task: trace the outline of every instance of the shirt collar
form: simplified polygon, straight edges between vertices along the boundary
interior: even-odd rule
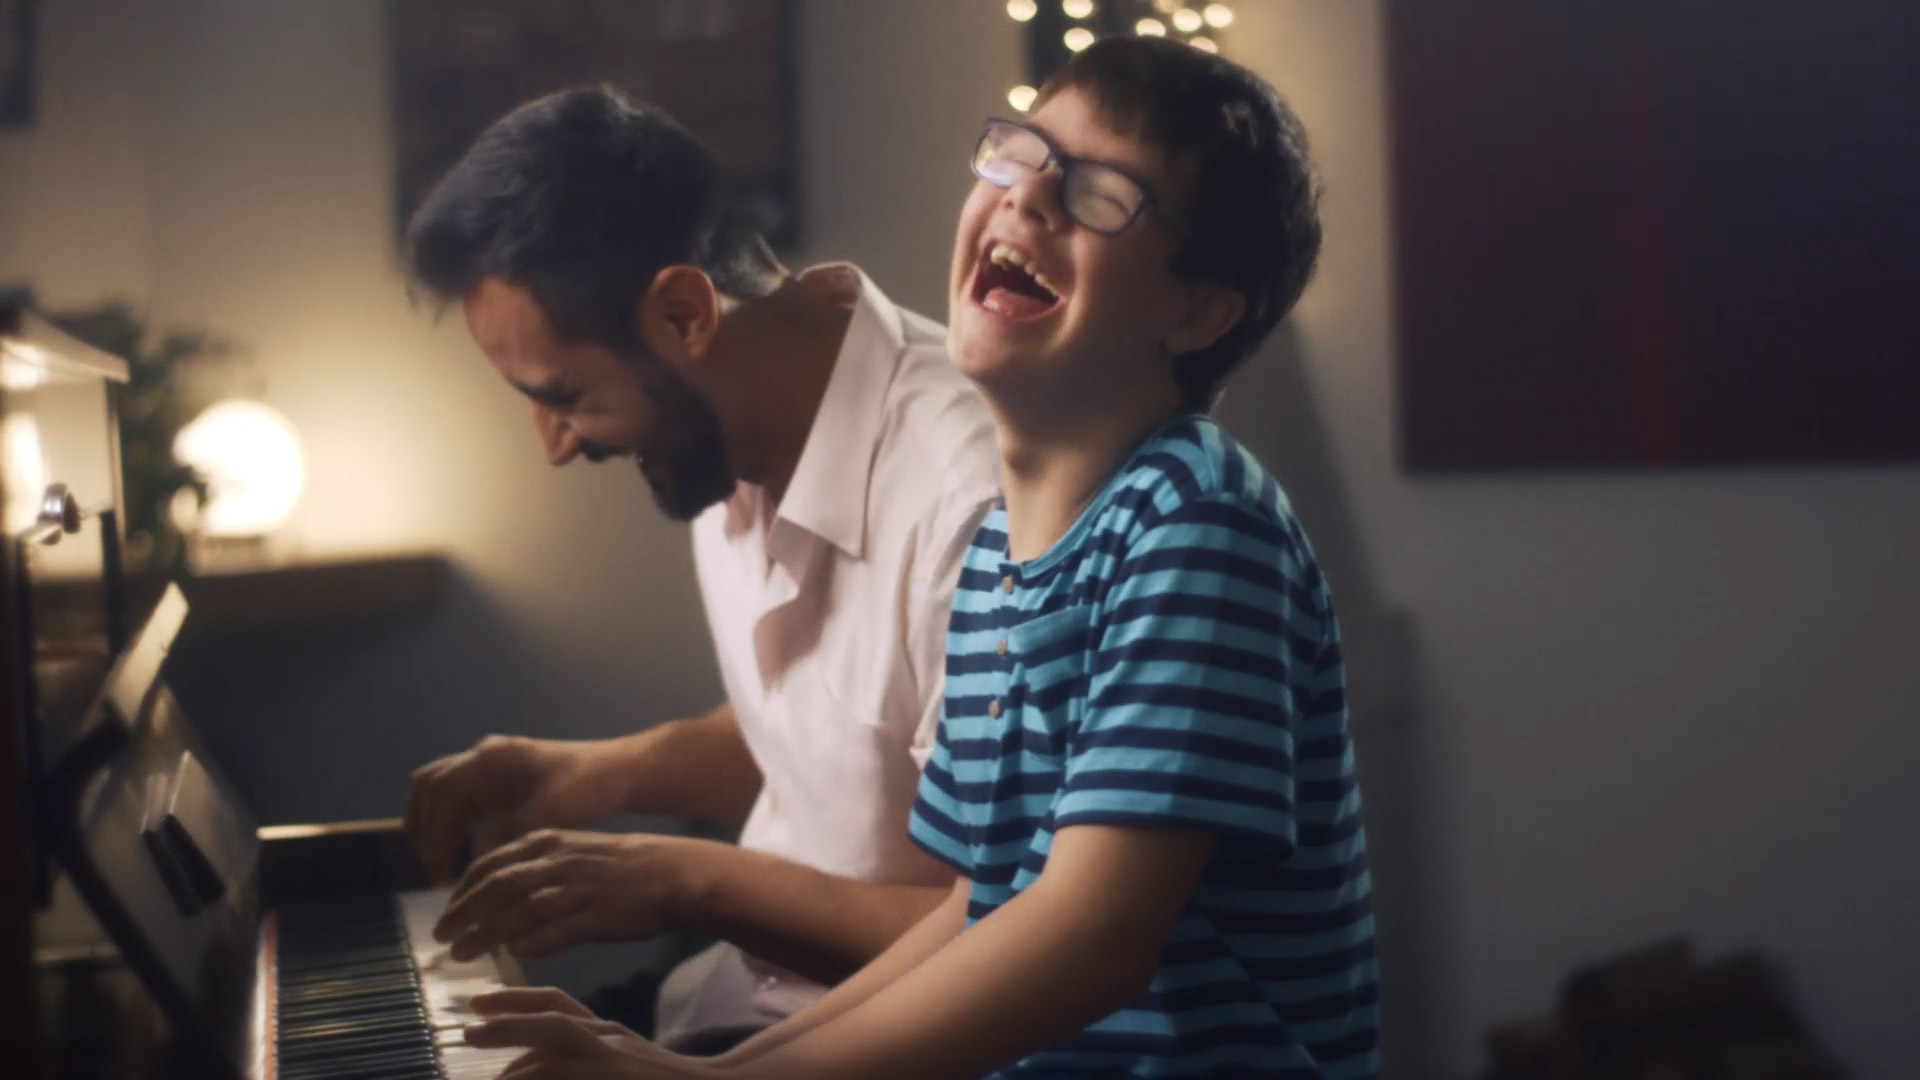
[[[821,538],[853,558],[863,557],[869,484],[883,417],[884,401],[906,343],[901,312],[861,271],[847,263],[814,266],[802,272],[801,279],[853,308],[834,366],[798,463],[775,516]]]

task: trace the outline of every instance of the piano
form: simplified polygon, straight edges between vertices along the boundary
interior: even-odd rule
[[[190,616],[178,586],[167,585],[154,602],[132,603],[124,562],[115,391],[129,376],[124,362],[86,346],[18,306],[0,306],[0,498],[8,544],[0,575],[0,929],[0,1039],[8,1076],[289,1080],[493,1077],[516,1055],[469,1048],[461,1038],[472,994],[521,980],[506,957],[456,963],[429,933],[448,895],[428,888],[395,820],[261,827],[200,741],[164,681],[166,655]]]

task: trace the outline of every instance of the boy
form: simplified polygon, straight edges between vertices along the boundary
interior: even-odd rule
[[[962,875],[950,897],[871,964],[810,1008],[715,1060],[673,1058],[543,991],[507,992],[480,1006],[505,1014],[468,1030],[475,1044],[534,1047],[510,1076],[972,1077],[1187,1076],[1371,1077],[1377,1073],[1377,1000],[1369,890],[1334,614],[1306,541],[1271,478],[1204,415],[1221,385],[1300,295],[1320,245],[1314,190],[1299,123],[1268,85],[1228,61],[1161,39],[1111,39],[1087,50],[1048,84],[1029,123],[989,121],[972,161],[979,182],[963,208],[954,250],[949,337],[952,359],[986,396],[999,432],[1004,500],[974,537],[949,623],[946,711],[912,818],[913,839]]]

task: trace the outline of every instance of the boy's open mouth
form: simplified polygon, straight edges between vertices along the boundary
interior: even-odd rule
[[[1041,318],[1063,303],[1058,290],[1026,256],[1007,245],[994,243],[984,252],[976,269],[971,299],[987,310],[1008,319],[1020,321]]]

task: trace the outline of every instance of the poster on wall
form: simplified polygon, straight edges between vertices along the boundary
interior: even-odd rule
[[[1653,0],[1544,4],[1534,0],[1391,0],[1389,11],[1400,447],[1403,464],[1415,474],[1920,463],[1920,323],[1911,313],[1920,291],[1920,27],[1910,0],[1866,0],[1821,8],[1779,0],[1728,7]]]
[[[35,0],[0,0],[0,127],[23,127],[31,124],[34,117],[34,71],[35,49],[33,11]]]
[[[665,109],[714,151],[731,198],[776,248],[793,248],[800,236],[792,0],[457,0],[396,0],[393,6],[399,222],[406,218],[485,126],[525,100],[570,87],[603,81]]]

